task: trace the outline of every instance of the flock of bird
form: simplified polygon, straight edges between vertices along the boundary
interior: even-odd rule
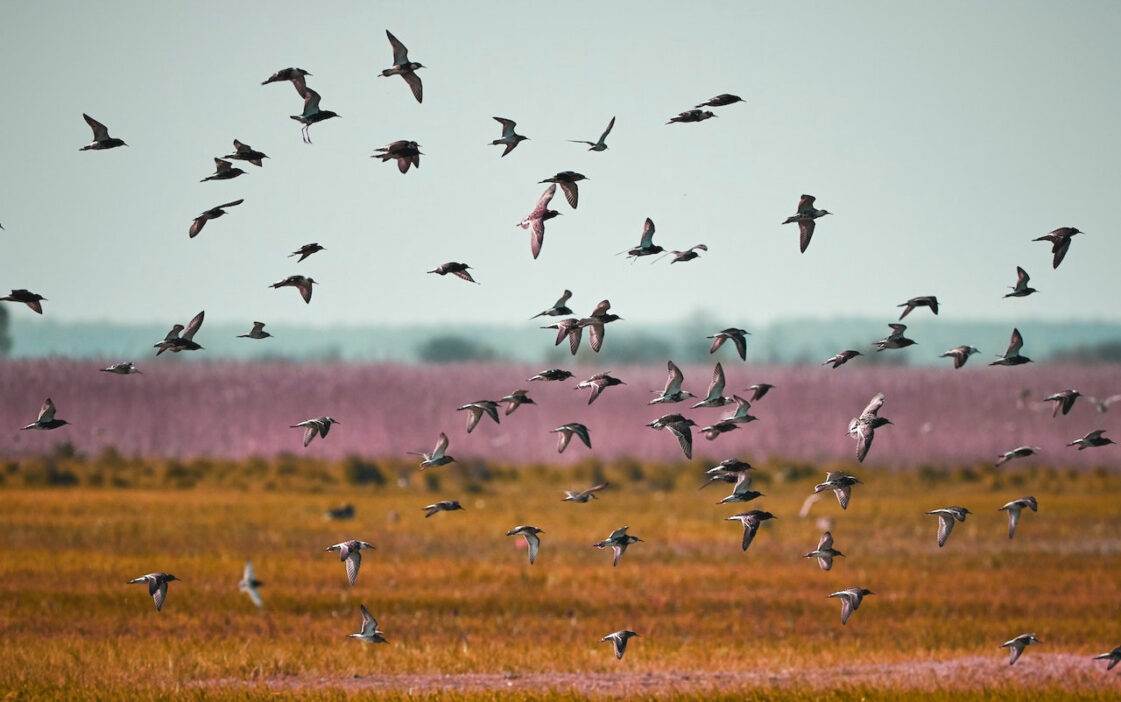
[[[726,381],[722,363],[716,363],[704,397],[683,390],[684,374],[671,359],[665,385],[648,404],[674,404],[695,398],[694,410],[736,405],[733,413],[699,429],[709,441],[755,420],[749,410],[775,387],[763,382],[749,387],[750,397],[725,394]],[[567,289],[553,305],[533,316],[561,318],[543,328],[556,330],[555,346],[566,341],[575,356],[586,330],[593,353],[601,350],[607,325],[623,318],[611,312],[610,300],[601,300],[586,317],[574,316],[568,303],[574,293]],[[548,208],[559,185],[570,208],[577,210],[582,173],[565,170],[539,182],[549,184],[529,214],[517,225],[531,233],[530,248],[534,260],[541,254],[547,221],[561,213]],[[320,107],[322,96],[308,86],[309,71],[291,66],[274,73],[263,84],[290,82],[303,102],[302,113],[290,117],[301,124],[302,140],[310,144],[310,126],[339,116]],[[707,485],[716,482],[732,484],[732,492],[717,504],[747,503],[764,496],[752,489],[751,464],[732,457],[707,471]],[[523,405],[536,405],[526,389],[518,389],[496,400],[476,400],[457,408],[466,413],[468,435],[487,417],[498,424],[501,403],[507,417]],[[847,433],[856,441],[856,459],[862,463],[871,449],[876,431],[892,423],[879,415],[886,398],[881,392],[848,425]],[[621,252],[633,259],[660,254],[673,256],[671,263],[692,261],[709,249],[704,243],[671,252],[654,243],[655,223],[646,218],[638,245]],[[407,48],[387,30],[394,63],[379,76],[401,76],[418,103],[423,101],[423,86],[417,71],[425,66],[409,59]],[[268,156],[235,138],[233,153],[215,159],[215,172],[201,181],[232,180],[247,172],[232,163],[239,160],[259,167]],[[201,311],[185,325],[176,323],[164,338],[155,344],[156,355],[204,349],[195,339],[206,316]],[[807,252],[819,219],[832,213],[816,207],[814,195],[802,194],[794,213],[781,224],[798,224],[800,252]],[[669,429],[687,459],[692,457],[694,420],[676,412],[661,416],[645,425],[654,430]],[[834,492],[841,509],[847,511],[854,487],[864,482],[842,471],[831,471],[807,499],[807,506],[823,493]],[[364,550],[375,550],[374,544],[353,538],[327,547],[325,551],[338,553],[351,587],[356,584]],[[396,162],[402,175],[420,166],[420,145],[403,139],[376,150],[373,158]],[[723,93],[671,118],[666,124],[699,123],[718,116],[704,107],[719,108],[743,101],[739,96]],[[764,523],[777,517],[766,510],[752,509],[725,518],[742,524],[741,550],[747,551]],[[938,518],[937,544],[945,547],[956,523],[965,521],[971,510],[955,505],[933,509],[925,513]],[[746,361],[749,331],[731,326],[710,335],[712,355],[730,341],[741,361]],[[1078,228],[1061,227],[1033,240],[1050,242],[1054,269],[1065,259]],[[146,585],[158,611],[164,606],[169,584],[179,578],[164,572],[153,572],[127,582]],[[827,595],[840,601],[843,626],[873,591],[856,585]],[[629,546],[644,541],[621,526],[593,547],[612,550],[616,567]],[[843,553],[835,548],[833,534],[826,529],[814,550],[804,554],[826,572]],[[557,451],[563,454],[574,436],[590,450],[593,444],[587,425],[570,421],[551,430],[558,435]],[[447,434],[441,431],[431,453],[417,451],[421,470],[452,464]],[[305,448],[316,438],[326,439],[337,419],[320,415],[291,425],[302,430]],[[80,150],[103,150],[126,146],[125,141],[110,136],[107,126],[84,114],[94,139]],[[1035,496],[1025,496],[998,507],[1008,515],[1008,538],[1012,539],[1025,509],[1035,512],[1040,508]],[[531,567],[539,557],[544,530],[533,525],[517,525],[505,534],[525,539]],[[589,391],[588,406],[609,389],[625,382],[608,372],[599,372],[575,386]],[[496,116],[502,134],[490,144],[503,147],[504,158],[529,137],[516,133],[516,121]],[[917,343],[905,336],[907,325],[893,321],[889,335],[870,344],[878,351],[904,349]],[[22,429],[52,431],[68,424],[57,417],[55,403],[47,397],[36,420]],[[1014,328],[1006,352],[988,365],[1014,366],[1032,362],[1020,353],[1025,339]],[[244,201],[239,198],[206,210],[193,220],[187,233],[196,238],[207,222],[219,218]],[[347,636],[375,644],[387,641],[371,613],[361,604],[362,630]],[[265,606],[252,563],[247,561],[238,587],[259,607]],[[21,303],[42,315],[45,296],[18,288],[0,300]],[[899,321],[922,307],[939,314],[938,297],[926,294],[904,301]],[[272,284],[271,288],[294,287],[309,304],[315,279],[294,275]],[[1011,650],[1010,665],[1015,663],[1028,645],[1040,642],[1034,633],[1027,632],[1000,645]],[[1067,444],[1080,450],[1114,443],[1099,428]],[[635,631],[621,628],[599,640],[612,643],[616,657],[621,659]],[[475,284],[467,263],[451,261],[428,272],[454,276]],[[1081,393],[1069,388],[1045,398],[1066,415]],[[1035,293],[1027,272],[1017,265],[1017,281],[1005,297],[1025,297]],[[565,491],[564,502],[588,503],[609,485],[603,483],[584,490]],[[562,382],[574,377],[570,371],[553,367],[530,377],[527,382]],[[942,354],[960,369],[978,349],[964,344]],[[443,500],[424,507],[425,517],[464,509],[457,500]],[[571,141],[589,146],[591,152],[604,152],[616,121],[613,116],[597,141]],[[1024,445],[998,456],[997,464],[1034,454],[1040,448]],[[836,369],[863,352],[847,348],[822,363]],[[111,374],[128,375],[142,372],[130,361],[100,369]],[[300,262],[326,248],[311,242],[289,255]],[[1121,661],[1121,646],[1094,658],[1108,660],[1110,670]],[[258,340],[270,337],[259,320],[243,337]],[[352,506],[329,512],[329,518],[353,518]],[[1118,396],[1097,402],[1103,410]]]

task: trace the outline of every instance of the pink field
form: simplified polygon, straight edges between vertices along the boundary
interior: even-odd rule
[[[95,454],[112,445],[125,455],[177,457],[213,456],[234,458],[296,451],[331,459],[355,453],[370,457],[399,456],[410,450],[430,450],[441,430],[451,438],[449,453],[460,458],[483,458],[505,463],[570,462],[591,455],[577,440],[558,458],[553,428],[569,421],[588,425],[596,457],[607,460],[627,456],[643,460],[678,460],[683,457],[672,434],[642,426],[665,412],[682,412],[704,426],[729,413],[728,408],[688,410],[688,404],[646,406],[653,389],[663,386],[664,368],[640,367],[610,369],[628,384],[609,389],[589,408],[586,391],[573,390],[575,383],[602,369],[584,368],[566,382],[525,382],[541,368],[501,365],[424,366],[203,363],[161,358],[142,365],[143,375],[119,376],[98,372],[98,363],[67,360],[3,362],[0,366],[0,456],[10,458],[47,453],[68,440],[79,452]],[[718,460],[733,456],[757,462],[772,457],[811,462],[854,461],[855,444],[846,434],[847,424],[878,391],[887,395],[881,414],[895,423],[878,431],[866,464],[878,466],[955,465],[991,462],[1000,453],[1026,443],[1042,447],[1042,455],[1012,463],[1121,468],[1121,447],[1113,446],[1078,451],[1064,444],[1099,427],[1121,442],[1121,404],[1104,414],[1081,398],[1068,416],[1053,418],[1043,396],[1069,387],[1100,398],[1121,392],[1121,368],[1034,365],[1014,368],[967,367],[959,371],[943,369],[761,367],[725,361],[729,394],[758,382],[772,382],[777,388],[751,408],[759,420],[710,442],[695,432],[694,458]],[[465,434],[465,413],[454,408],[469,401],[498,398],[518,388],[529,389],[538,406],[524,405],[497,426],[487,417],[471,435]],[[341,421],[326,439],[301,447],[301,431],[288,426],[324,413]],[[18,431],[33,420],[46,396],[54,398],[60,418],[73,424],[53,431]],[[685,389],[703,396],[712,366],[685,368]],[[1030,388],[1032,401],[1018,408],[1017,395]]]

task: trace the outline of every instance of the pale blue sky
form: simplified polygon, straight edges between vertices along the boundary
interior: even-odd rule
[[[579,314],[607,296],[628,321],[676,320],[703,308],[714,318],[745,326],[794,315],[897,317],[896,304],[914,295],[938,294],[946,316],[975,319],[1121,319],[1116,274],[1121,248],[1114,219],[1121,126],[1121,7],[1118,3],[836,2],[167,3],[106,1],[94,3],[7,3],[0,35],[9,107],[0,114],[5,168],[0,176],[0,221],[5,227],[0,286],[29,288],[47,296],[46,313],[58,319],[181,322],[205,308],[209,319],[279,323],[523,322],[569,287]],[[527,233],[515,227],[545,188],[536,181],[568,168],[588,175],[576,213],[558,195],[540,260],[531,260]],[[309,83],[342,118],[312,127],[313,146],[302,144],[295,121],[302,102],[289,84],[259,85],[273,71],[292,64],[313,72]],[[630,263],[614,254],[636,243],[647,216],[657,222],[656,244],[682,249],[704,241],[710,255],[685,265]],[[232,181],[199,184],[236,137],[269,154],[264,167]],[[388,27],[424,65],[425,103],[418,106],[401,79],[376,77],[391,61]],[[809,252],[799,255],[795,225],[780,226],[805,191],[836,215],[821,220]],[[405,176],[368,155],[396,138],[423,145],[422,168]],[[746,98],[703,124],[664,126],[668,117],[722,91]],[[1064,224],[1083,229],[1059,271],[1051,271],[1049,246],[1029,240]],[[83,111],[104,122],[130,148],[78,153],[90,138]],[[267,285],[297,271],[322,281],[311,305]],[[493,114],[512,118],[530,139],[501,160]],[[243,196],[246,202],[190,240],[186,229],[198,212]],[[424,274],[448,259],[469,262],[482,286]],[[1042,292],[1028,299],[1002,299],[1019,263]],[[613,114],[619,118],[605,153],[590,153],[566,139],[595,139]],[[329,249],[298,265],[285,255],[311,240]]]

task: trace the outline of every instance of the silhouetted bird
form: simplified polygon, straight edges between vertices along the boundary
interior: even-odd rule
[[[699,109],[691,109],[680,113],[669,120],[666,124],[679,123],[689,123],[700,122],[717,116],[710,111],[703,111]]]
[[[156,355],[160,355],[165,351],[174,352],[200,350],[204,348],[192,339],[198,331],[205,318],[205,311],[201,311],[185,326],[176,323],[162,341],[153,346],[158,349]]]
[[[610,301],[605,299],[599,302],[588,317],[580,320],[580,324],[589,330],[589,343],[593,351],[598,353],[603,344],[606,324],[622,319],[621,317],[609,312],[611,305]]]
[[[530,564],[533,565],[538,554],[540,546],[540,542],[539,533],[545,533],[542,529],[529,525],[522,525],[506,532],[507,536],[515,536],[519,535],[523,536],[527,544]]]
[[[1079,229],[1072,227],[1061,227],[1043,236],[1033,239],[1033,241],[1048,241],[1052,244],[1053,264],[1055,270],[1063,260],[1069,249],[1072,236],[1083,233]]]
[[[142,372],[131,362],[120,362],[111,365],[105,368],[100,369],[101,372],[105,372],[122,375],[135,374],[139,374]]]
[[[570,501],[580,503],[586,503],[592,499],[597,499],[596,492],[606,488],[609,484],[604,482],[582,491],[574,490],[565,490],[565,496],[561,501]]]
[[[947,540],[953,528],[955,521],[964,522],[967,515],[971,513],[968,509],[956,506],[953,506],[929,511],[925,514],[939,517],[939,525],[937,537],[939,548],[943,547]]]
[[[263,608],[264,604],[258,588],[265,583],[256,578],[254,569],[251,561],[247,560],[243,570],[243,575],[238,584],[239,591],[246,593],[254,604],[259,608]]]
[[[245,173],[243,169],[233,167],[231,162],[218,158],[214,158],[216,170],[215,173],[199,181],[204,182],[214,180],[226,180],[235,178]]]
[[[349,584],[353,586],[357,577],[361,563],[361,550],[366,549],[374,550],[376,548],[371,544],[363,541],[355,540],[348,540],[328,547],[323,550],[328,551],[334,551],[339,553],[340,561],[345,563]]]
[[[162,606],[167,596],[168,583],[181,580],[173,575],[161,572],[151,573],[129,581],[128,584],[147,584],[150,596],[153,598],[157,611],[162,611]]]
[[[566,370],[554,368],[543,371],[529,378],[528,381],[562,381],[572,377],[574,374]]]
[[[1075,440],[1067,444],[1067,446],[1078,446],[1078,451],[1093,447],[1101,447],[1115,443],[1113,440],[1102,436],[1104,429],[1098,429],[1088,433],[1081,438]]]
[[[699,251],[708,251],[707,245],[703,244],[699,244],[683,251],[679,251],[675,250],[668,253],[672,256],[671,264],[679,262],[688,262],[700,257]]]
[[[616,657],[621,660],[625,652],[628,640],[639,635],[633,631],[629,630],[620,630],[607,635],[600,639],[600,642],[610,641],[613,645]]]
[[[407,173],[411,166],[418,168],[420,167],[419,155],[424,155],[419,150],[420,146],[415,141],[403,140],[398,140],[376,150],[370,158],[379,158],[383,163],[392,160],[396,160],[399,171],[403,174]]]
[[[962,345],[953,348],[942,353],[939,357],[949,357],[953,358],[954,368],[959,369],[965,364],[969,356],[980,351],[979,349],[968,345]]]
[[[435,269],[426,272],[429,273],[434,273],[441,276],[445,276],[449,273],[468,282],[477,283],[468,271],[471,267],[465,263],[452,261],[441,264]]]
[[[194,238],[202,229],[207,221],[218,218],[226,214],[225,208],[229,208],[239,205],[244,202],[244,199],[240,199],[211,208],[204,212],[194,219],[189,229],[189,234],[190,238]]]
[[[552,307],[537,314],[529,319],[533,319],[542,316],[560,316],[573,314],[572,310],[568,307],[566,303],[572,296],[572,292],[566,289],[560,298],[556,301]]]
[[[22,303],[35,312],[41,315],[43,312],[41,302],[48,300],[44,297],[25,289],[13,289],[8,296],[0,298],[0,301],[8,301]]]
[[[389,643],[384,637],[384,632],[378,629],[378,621],[373,617],[364,604],[360,604],[360,609],[363,619],[363,621],[360,632],[352,634],[347,634],[348,638],[356,638],[367,643]]]
[[[110,137],[106,126],[88,115],[83,113],[83,117],[93,132],[93,141],[89,144],[79,149],[80,151],[91,150],[101,150],[114,148],[127,145],[123,140]]]
[[[318,283],[313,278],[300,275],[291,275],[282,280],[268,286],[276,290],[282,287],[295,287],[300,293],[306,304],[311,302],[313,289],[312,286]]]
[[[811,241],[815,228],[815,219],[832,213],[826,210],[819,210],[814,207],[815,196],[804,194],[800,196],[796,214],[787,218],[782,224],[798,223],[800,231],[800,252],[805,253]]]
[[[853,358],[862,355],[859,351],[849,349],[841,352],[824,361],[821,365],[827,365],[832,364],[832,367],[835,369],[844,364]]]
[[[529,138],[515,133],[516,122],[509,119],[497,117],[492,118],[499,122],[503,128],[501,137],[491,142],[490,145],[504,145],[505,147],[502,156],[503,157],[509,153],[523,140],[527,140]]]
[[[428,467],[438,467],[455,461],[454,457],[446,454],[449,441],[445,433],[441,432],[432,453],[430,454],[422,452],[407,452],[411,455],[421,456],[423,460],[419,467],[423,470]]]
[[[467,433],[471,433],[484,415],[489,415],[497,425],[500,423],[498,412],[498,403],[494,401],[482,400],[466,404],[457,408],[457,411],[469,411],[466,426]]]
[[[751,544],[761,524],[767,520],[776,518],[772,513],[760,510],[751,510],[726,518],[726,520],[733,521],[737,520],[741,522],[744,530],[741,544],[743,552],[747,550]]]
[[[659,396],[650,401],[648,404],[671,403],[676,403],[695,396],[690,392],[682,390],[683,374],[679,367],[672,360],[667,362],[668,375],[664,389],[659,394]],[[659,392],[655,389],[650,392]]]
[[[290,254],[289,257],[299,256],[297,263],[301,262],[310,256],[320,251],[327,249],[317,243],[310,243],[302,246],[297,250]]]
[[[859,607],[864,597],[875,593],[864,588],[854,587],[829,594],[829,598],[839,598],[842,604],[841,615],[842,625],[846,624],[849,618]]]
[[[695,106],[696,108],[709,107],[718,107],[730,105],[739,102],[743,102],[742,97],[726,93],[718,95]]]
[[[1004,295],[1005,298],[1010,297],[1023,297],[1039,291],[1034,288],[1027,286],[1031,276],[1021,267],[1017,266],[1017,282],[1015,286],[1011,286],[1012,292]]]
[[[423,89],[421,80],[414,71],[424,67],[422,64],[408,60],[408,49],[391,33],[386,29],[386,34],[393,51],[393,66],[382,71],[378,76],[385,77],[396,75],[400,75],[408,85],[418,103],[422,103],[423,95]]]
[[[428,518],[442,511],[454,511],[463,510],[463,508],[458,501],[452,500],[444,500],[428,505],[423,508],[426,512],[425,517]]]
[[[905,308],[900,317],[900,321],[912,311],[918,307],[928,307],[936,316],[938,313],[938,301],[936,296],[922,296],[909,299],[909,300],[896,306]]]
[[[523,404],[536,404],[534,400],[528,396],[528,391],[523,389],[519,389],[503,397],[498,401],[508,403],[504,414],[508,416]]]
[[[311,144],[309,129],[314,124],[335,117],[342,117],[333,111],[320,109],[321,96],[315,91],[305,86],[301,80],[292,80],[298,92],[304,102],[303,112],[299,115],[292,115],[291,119],[298,121],[302,124],[301,133],[304,143]]]
[[[615,117],[613,116],[609,122],[605,130],[596,142],[576,140],[568,140],[571,142],[585,144],[589,146],[589,151],[601,152],[608,148],[605,141],[615,125]]]
[[[548,209],[549,204],[555,193],[556,184],[551,184],[540,197],[534,208],[517,226],[531,231],[531,252],[534,259],[538,257],[542,248],[545,231],[545,221],[559,215],[558,211]]]
[[[614,553],[613,566],[617,566],[621,557],[629,545],[644,541],[637,537],[627,534],[628,526],[623,526],[613,531],[608,538],[593,545],[593,547],[601,549],[610,547]]]
[[[55,419],[56,407],[51,398],[47,397],[41,407],[36,421],[26,426],[22,427],[22,430],[52,430],[68,424],[67,420]]]
[[[844,554],[833,548],[834,541],[830,531],[825,531],[822,535],[816,549],[804,555],[805,558],[813,557],[817,559],[820,568],[825,571],[831,570],[833,563],[833,558],[838,557],[844,557]]]
[[[989,363],[988,365],[993,366],[997,365],[1006,366],[1012,366],[1024,364],[1032,362],[1030,358],[1020,355],[1024,341],[1022,336],[1018,329],[1014,328],[1012,332],[1009,344],[1004,355],[997,360]]]
[[[626,384],[623,381],[610,375],[610,372],[603,372],[595,375],[577,385],[577,389],[586,388],[591,388],[592,391],[589,397],[588,404],[592,404],[606,388],[618,385]]]
[[[832,490],[837,498],[842,509],[846,510],[851,497],[851,487],[856,484],[863,484],[860,480],[851,475],[847,475],[842,471],[829,471],[827,475],[826,481],[815,486],[814,492],[818,493],[828,490]]]
[[[885,349],[897,349],[904,348],[917,343],[913,340],[905,337],[904,333],[907,327],[906,325],[898,323],[892,323],[888,325],[893,331],[886,337],[872,343],[877,347],[877,351],[881,351]]]
[[[1010,656],[1009,665],[1013,665],[1023,653],[1025,648],[1032,643],[1040,643],[1041,641],[1036,637],[1034,633],[1023,634],[1002,644],[1000,646],[1010,648]]]
[[[577,209],[579,193],[577,183],[579,181],[588,179],[584,175],[571,171],[562,171],[553,176],[542,181],[539,183],[553,183],[560,186],[570,207]]]
[[[1023,509],[1028,507],[1033,512],[1038,512],[1038,502],[1032,495],[1008,502],[997,510],[1000,511],[1006,511],[1009,519],[1008,534],[1009,539],[1013,538],[1019,522]]]
[[[884,393],[878,393],[870,402],[859,416],[851,419],[848,428],[848,434],[857,440],[857,455],[858,461],[863,462],[873,442],[875,430],[887,424],[891,424],[891,420],[877,416],[884,402]]]
[[[235,148],[235,153],[224,156],[225,159],[242,160],[259,167],[263,165],[262,160],[269,157],[262,152],[255,150],[250,146],[234,139],[233,144]]]
[[[587,427],[580,423],[574,423],[565,424],[550,431],[550,432],[559,434],[557,447],[558,453],[563,453],[569,444],[573,435],[577,436],[590,450],[591,448],[590,437]]]
[[[663,247],[653,244],[652,240],[655,232],[655,226],[651,218],[646,218],[643,229],[640,244],[626,251],[628,258],[635,259],[639,257],[657,254],[664,251]]]
[[[714,335],[705,337],[713,340],[710,349],[710,354],[715,353],[728,339],[733,342],[741,360],[746,361],[746,336],[751,333],[743,329],[733,328],[727,328]]]
[[[999,455],[995,464],[997,466],[1013,459],[1027,457],[1033,455],[1041,449],[1036,446],[1022,446]]]
[[[1069,412],[1077,398],[1082,394],[1076,390],[1069,389],[1055,393],[1043,399],[1047,402],[1054,402],[1053,412],[1052,416],[1055,417],[1061,409],[1062,412],[1065,416]]]
[[[264,331],[265,322],[254,321],[250,332],[242,335],[238,335],[238,338],[263,339],[273,336],[268,332]]]

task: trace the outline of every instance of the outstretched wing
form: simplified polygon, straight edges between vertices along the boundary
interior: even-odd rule
[[[181,338],[189,341],[193,339],[194,334],[198,331],[204,321],[205,311],[200,311],[188,324],[181,335]]]
[[[392,48],[393,54],[393,62],[395,66],[409,63],[408,56],[408,50],[392,33],[386,30],[386,34]]]
[[[649,217],[645,220],[640,246],[644,248],[652,246],[652,241],[655,231],[655,226],[653,222]]]

